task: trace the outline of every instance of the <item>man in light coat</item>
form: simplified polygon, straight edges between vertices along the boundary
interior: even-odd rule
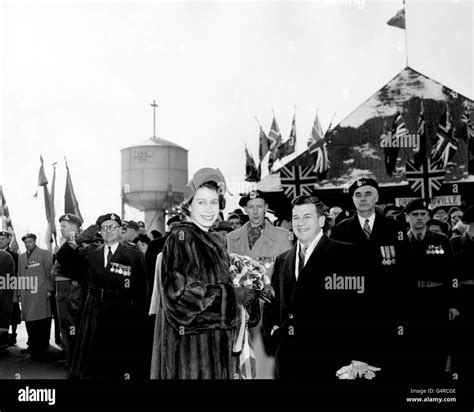
[[[276,257],[291,248],[291,244],[289,231],[285,229],[273,226],[265,221],[265,215],[268,209],[268,205],[264,193],[258,190],[254,190],[244,195],[239,201],[239,205],[244,208],[246,213],[249,217],[249,221],[239,229],[229,233],[227,237],[228,249],[228,253],[235,253],[248,256],[258,261],[264,265],[266,269],[266,273],[270,279],[273,271],[273,265]],[[250,329],[250,342],[255,354],[256,362],[256,379],[270,379],[274,378],[274,358],[267,355],[264,345],[264,339],[267,340],[262,334],[261,322],[255,327]]]
[[[54,290],[54,279],[51,273],[52,269],[52,257],[51,253],[36,246],[36,235],[30,233],[22,237],[26,249],[26,253],[21,254],[19,258],[19,281],[21,278],[19,294],[22,311],[22,318],[25,322],[28,335],[28,349],[22,351],[31,353],[32,359],[40,359],[49,346],[49,342],[51,325],[51,308],[50,301],[51,295]]]

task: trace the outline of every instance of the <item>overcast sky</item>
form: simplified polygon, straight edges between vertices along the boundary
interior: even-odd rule
[[[385,24],[402,6],[402,1],[329,0],[325,1],[214,1],[206,2],[166,1],[1,1],[1,78],[1,147],[0,182],[3,186],[16,232],[20,236],[29,230],[40,234],[42,244],[46,225],[42,193],[34,200],[41,154],[44,158],[47,176],[51,182],[52,162],[57,162],[56,210],[58,217],[64,210],[65,168],[63,158],[67,156],[77,197],[87,226],[106,211],[120,212],[120,149],[141,142],[153,134],[152,100],[157,100],[157,135],[189,149],[189,178],[200,167],[220,167],[229,182],[236,184],[244,179],[244,143],[248,145],[254,156],[258,156],[258,128],[256,115],[268,133],[274,109],[284,139],[288,138],[295,105],[297,120],[297,150],[304,151],[317,108],[324,131],[336,111],[335,125],[405,67],[405,31]],[[470,0],[421,1],[407,0],[408,56],[412,68],[473,99],[473,6]],[[228,197],[228,211],[236,207],[239,197]]]

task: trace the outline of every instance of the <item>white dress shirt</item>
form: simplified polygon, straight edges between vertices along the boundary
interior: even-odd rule
[[[358,219],[363,230],[365,223],[365,221],[368,219],[369,221],[369,226],[372,233],[375,219],[375,213],[374,213],[368,218],[365,218],[361,217],[358,213]]]
[[[307,262],[318,243],[324,233],[321,229],[320,231],[313,241],[309,244],[308,248],[306,251],[304,264],[305,266]],[[303,246],[298,240],[297,252],[296,256],[295,269],[295,275],[296,279],[298,279],[298,275],[299,259],[300,251]]]
[[[118,242],[112,245],[105,245],[104,243],[104,267],[108,266],[107,265],[107,256],[109,251],[109,247],[111,248],[112,254],[113,255],[117,249],[119,244]]]

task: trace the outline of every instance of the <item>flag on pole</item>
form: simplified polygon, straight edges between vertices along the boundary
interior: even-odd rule
[[[45,242],[48,248],[48,250],[52,251],[52,247],[53,239],[56,243],[56,232],[54,218],[54,210],[50,193],[48,187],[48,181],[45,174],[44,169],[44,162],[42,156],[40,156],[41,165],[39,170],[38,185],[43,187],[45,207],[45,211],[47,222],[47,227],[45,239]],[[52,178],[55,180],[55,170]]]
[[[246,145],[245,147],[246,163],[246,169],[245,180],[249,182],[257,182],[260,180],[259,169],[257,169],[256,163],[254,159],[250,153]]]
[[[64,209],[65,213],[71,213],[81,218],[83,222],[83,218],[79,209],[79,205],[75,194],[67,162],[65,159],[67,174],[66,178],[65,199],[65,205]]]
[[[435,145],[432,147],[431,156],[432,163],[439,162],[441,167],[445,169],[448,163],[454,156],[458,150],[457,139],[454,135],[455,131],[450,111],[448,104],[446,104],[445,110],[441,118],[438,128]]]
[[[392,124],[392,128],[391,133],[392,141],[399,142],[408,132],[406,125],[400,111],[397,111]],[[393,176],[392,175],[395,169],[396,164],[399,151],[398,143],[395,147],[388,147],[384,148],[385,161],[386,171],[389,176]]]
[[[406,30],[405,14],[405,10],[404,8],[400,10],[399,10],[392,18],[387,21],[387,25],[395,27]]]
[[[269,150],[269,142],[268,138],[263,130],[262,126],[260,125],[259,124],[260,129],[259,136],[259,157],[260,163],[262,160],[268,152]]]
[[[316,115],[313,126],[311,134],[307,143],[309,153],[315,157],[314,167],[313,171],[317,173],[319,178],[321,179],[329,169],[330,165],[327,148],[327,143],[324,135],[322,129],[321,125],[319,120],[317,112]]]
[[[474,140],[474,130],[470,117],[470,108],[468,104],[462,114],[461,119],[462,123],[466,126],[466,137],[468,141],[470,141]]]
[[[414,166],[418,169],[423,163],[426,157],[426,125],[424,115],[424,110],[423,99],[420,102],[420,108],[418,120],[417,134],[419,135],[420,143],[419,151],[415,154],[414,159]]]
[[[294,113],[290,135],[287,141],[286,141],[282,143],[278,146],[278,158],[281,159],[295,152],[296,140],[296,113]]]
[[[0,186],[0,207],[1,229],[4,231],[8,231],[11,236],[10,247],[13,251],[18,252],[19,248],[18,244],[16,240],[15,234],[12,223],[2,186]]]
[[[274,114],[270,131],[268,136],[269,146],[270,155],[268,163],[269,170],[271,170],[275,161],[278,160],[278,147],[281,143],[282,140],[281,135],[276,119]]]

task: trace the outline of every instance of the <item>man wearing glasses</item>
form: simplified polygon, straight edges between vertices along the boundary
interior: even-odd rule
[[[72,236],[58,252],[58,260],[61,265],[70,270],[78,277],[85,276],[88,291],[71,367],[71,375],[80,378],[104,378],[116,380],[142,380],[146,378],[149,365],[145,364],[146,348],[142,347],[145,341],[147,313],[146,307],[147,293],[147,283],[144,256],[138,249],[134,249],[120,243],[122,224],[120,217],[112,212],[99,217],[96,224],[99,228],[104,241],[102,245],[92,244],[80,248]]]

